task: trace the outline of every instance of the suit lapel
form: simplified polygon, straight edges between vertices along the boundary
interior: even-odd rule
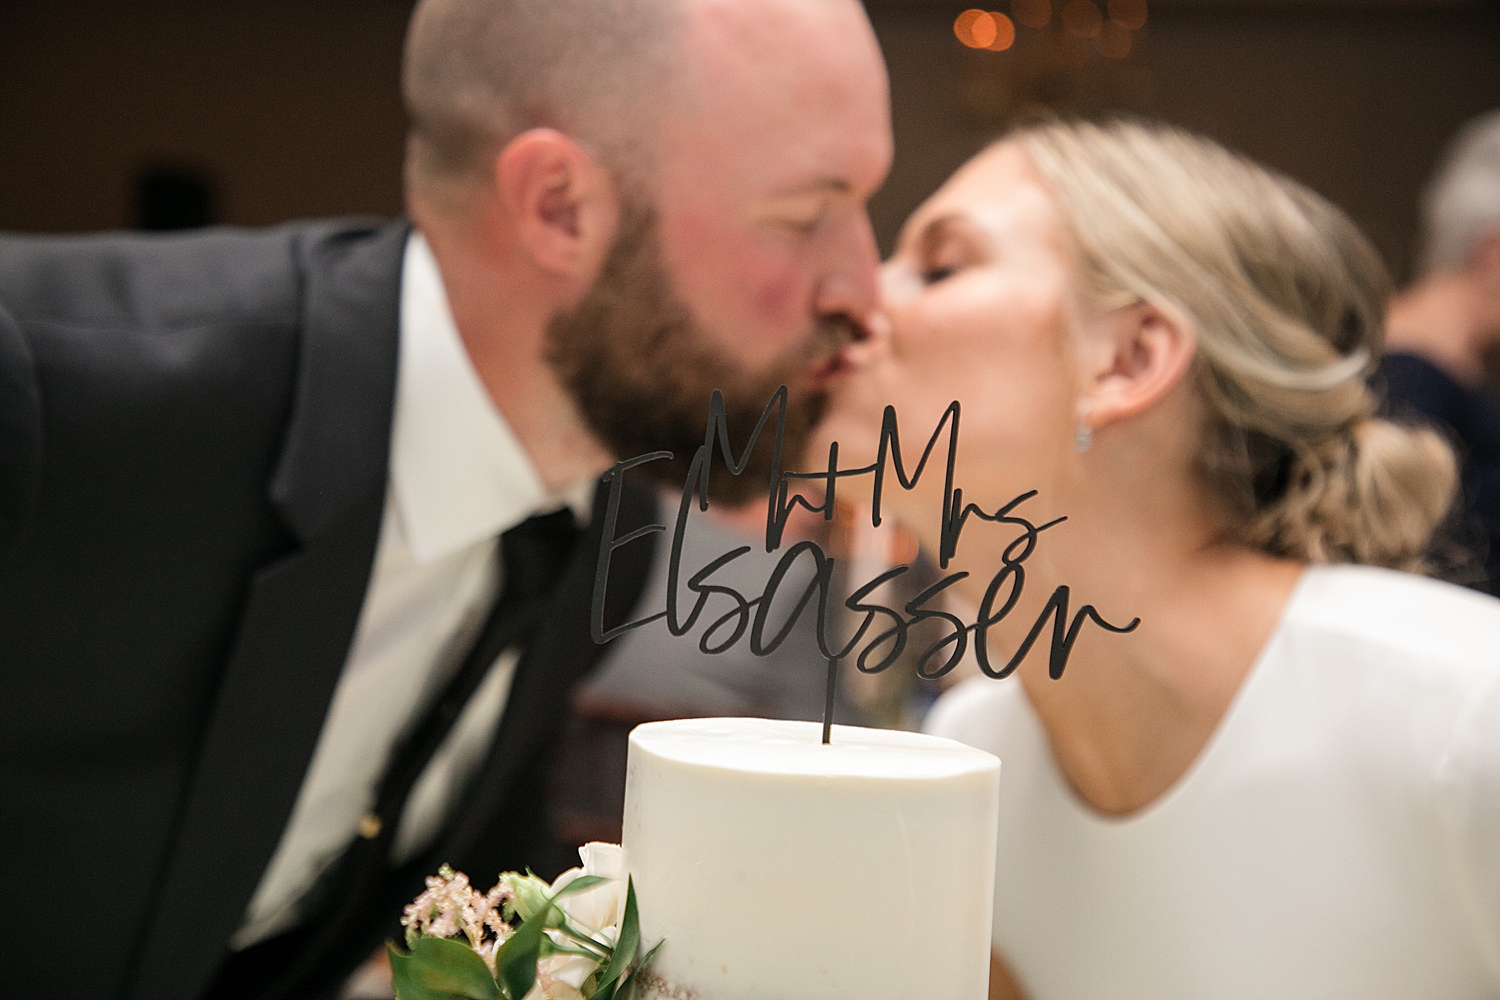
[[[548,603],[541,628],[518,664],[505,709],[490,751],[458,804],[456,816],[435,845],[386,878],[324,944],[316,970],[277,997],[315,996],[337,986],[339,971],[353,969],[386,939],[400,936],[397,917],[442,862],[449,862],[482,880],[505,868],[537,867],[543,869],[577,855],[555,841],[548,824],[546,754],[563,729],[571,690],[599,659],[603,649],[591,642],[589,612],[603,516],[602,497],[597,497],[590,529],[580,538]],[[612,566],[606,622],[616,624],[635,606],[647,579],[654,549],[654,535],[618,550]],[[657,507],[654,490],[625,486],[616,536],[655,519]]]
[[[134,1000],[185,1000],[199,994],[219,964],[288,821],[354,635],[377,543],[385,494],[396,370],[401,262],[408,229],[405,225],[381,230],[318,231],[298,240],[298,264],[305,280],[302,348],[295,405],[286,443],[270,488],[272,501],[301,545],[298,550],[255,575],[207,724],[129,994]]]

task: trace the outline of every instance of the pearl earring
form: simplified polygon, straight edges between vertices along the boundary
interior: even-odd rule
[[[1075,436],[1074,444],[1075,450],[1079,453],[1087,452],[1091,448],[1093,436],[1091,427],[1084,420],[1080,420]]]

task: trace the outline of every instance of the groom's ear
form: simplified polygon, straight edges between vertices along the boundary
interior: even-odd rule
[[[494,176],[496,193],[503,211],[511,218],[519,247],[538,267],[560,278],[591,284],[613,240],[621,209],[611,174],[570,137],[553,128],[535,128],[521,134],[505,146],[495,159]]]
[[[1088,383],[1081,398],[1079,419],[1095,431],[1112,423],[1130,419],[1151,409],[1181,383],[1191,368],[1195,350],[1195,340],[1187,319],[1169,314],[1148,303],[1140,302],[1111,311],[1086,323],[1082,349]]]

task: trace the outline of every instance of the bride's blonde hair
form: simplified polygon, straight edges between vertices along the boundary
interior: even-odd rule
[[[1170,127],[1126,122],[1103,124],[1052,122],[1021,129],[1005,139],[1025,150],[1059,207],[1078,246],[1082,291],[1091,304],[1102,309],[1144,300],[1188,327],[1196,338],[1194,377],[1211,416],[1198,453],[1198,472],[1229,511],[1234,540],[1271,554],[1309,562],[1349,562],[1421,571],[1433,532],[1453,503],[1457,477],[1454,453],[1437,434],[1379,419],[1367,380],[1378,360],[1389,279],[1377,252],[1343,213],[1318,195],[1205,139]]]

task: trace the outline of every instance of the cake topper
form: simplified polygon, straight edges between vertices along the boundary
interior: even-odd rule
[[[1025,588],[1025,562],[1035,551],[1040,533],[1063,522],[1063,516],[1037,526],[1016,510],[1038,491],[1023,492],[991,513],[963,500],[962,489],[954,483],[961,408],[956,400],[949,405],[909,473],[903,459],[895,407],[885,406],[875,462],[854,469],[838,467],[838,441],[830,443],[826,468],[812,473],[782,469],[788,390],[783,384],[767,403],[738,460],[730,441],[724,402],[719,389],[712,393],[703,443],[696,451],[683,484],[671,543],[664,609],[606,629],[604,613],[612,554],[623,546],[668,527],[652,523],[616,536],[625,474],[641,465],[674,457],[670,451],[657,451],[619,461],[604,476],[608,494],[592,597],[591,634],[597,644],[664,619],[672,636],[683,637],[697,625],[711,598],[723,597],[732,604],[701,633],[698,648],[707,655],[726,652],[748,635],[750,652],[758,657],[773,653],[786,639],[802,614],[816,597],[816,641],[827,666],[822,742],[830,743],[838,664],[852,656],[859,671],[876,674],[890,667],[906,648],[910,627],[929,620],[945,624],[945,633],[918,656],[916,673],[927,680],[942,677],[957,666],[972,644],[979,669],[996,680],[1010,675],[1030,651],[1050,621],[1049,675],[1060,679],[1083,623],[1089,620],[1110,633],[1131,633],[1139,624],[1139,617],[1120,627],[1109,622],[1087,603],[1070,616],[1070,587],[1057,585],[1026,637],[1001,668],[995,667],[987,631],[1013,611]],[[914,489],[946,432],[945,482],[938,557],[940,569],[946,570],[970,518],[1020,529],[1020,533],[1002,552],[1001,566],[989,582],[973,623],[926,604],[969,575],[967,571],[950,572],[898,609],[868,600],[875,590],[910,570],[910,563],[891,567],[853,590],[842,603],[851,612],[865,615],[851,637],[839,647],[830,643],[828,608],[836,560],[815,541],[802,539],[787,547],[759,594],[748,597],[732,586],[710,580],[714,574],[752,549],[741,545],[707,562],[688,577],[687,587],[696,597],[685,615],[679,602],[683,540],[694,498],[702,512],[709,509],[709,477],[716,448],[731,475],[743,474],[758,440],[775,417],[764,539],[766,553],[780,551],[789,516],[796,505],[831,522],[842,481],[870,476],[871,525],[881,525],[881,499],[891,471],[902,489]],[[797,595],[785,623],[768,636],[767,623],[788,574],[800,560],[810,561],[814,574]],[[798,481],[821,481],[824,495],[817,506],[791,488]],[[885,627],[870,636],[878,618]]]

